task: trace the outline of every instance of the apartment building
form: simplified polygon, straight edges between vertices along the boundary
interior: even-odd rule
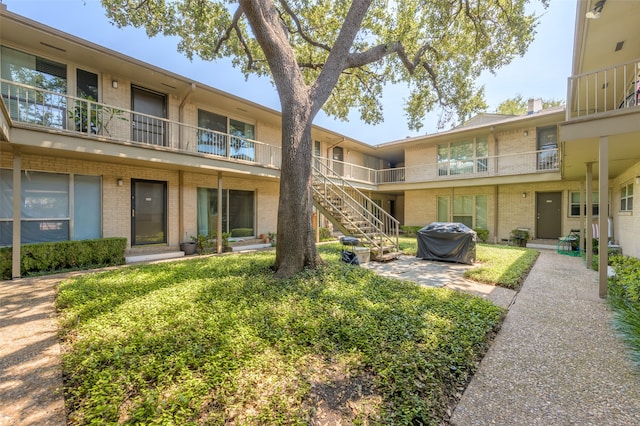
[[[1,70],[0,135],[0,245],[115,236],[127,237],[130,255],[158,252],[177,252],[179,243],[198,234],[234,231],[248,237],[275,231],[279,187],[280,113],[0,9]],[[359,193],[357,204],[372,210],[369,222],[390,216],[384,227],[397,230],[399,224],[420,226],[435,221],[453,221],[488,230],[490,242],[502,243],[514,229],[525,228],[534,239],[556,239],[576,228],[591,236],[595,222],[629,255],[640,256],[640,248],[634,237],[640,230],[640,221],[633,219],[633,193],[640,180],[639,118],[631,87],[637,79],[640,54],[634,25],[619,25],[639,10],[636,2],[579,0],[578,4],[573,77],[569,79],[567,108],[542,109],[539,100],[531,100],[526,116],[481,115],[450,131],[394,141],[373,146],[316,126],[312,129],[316,172],[330,182]],[[328,193],[317,190],[315,195],[321,226],[331,222],[343,231],[350,231],[332,211]],[[598,21],[586,16],[600,5]],[[607,215],[599,215],[600,204],[607,205]]]

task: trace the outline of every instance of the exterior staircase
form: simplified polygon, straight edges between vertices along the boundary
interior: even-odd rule
[[[362,245],[369,248],[371,259],[377,261],[388,261],[397,258],[400,254],[398,242],[399,230],[399,221],[394,218],[372,200],[324,164],[316,162],[313,168],[313,194],[314,206],[342,232],[347,236],[357,237]]]

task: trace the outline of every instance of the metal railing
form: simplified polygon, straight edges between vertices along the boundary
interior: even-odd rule
[[[570,102],[566,112],[567,121],[576,118],[634,107],[637,107],[640,100],[640,58],[633,61],[569,77],[567,98]]]
[[[137,143],[143,146],[162,147],[180,152],[195,153],[226,160],[253,164],[273,168],[281,168],[281,147],[238,136],[223,133],[101,103],[0,79],[1,97],[11,118],[14,122],[63,131],[118,142]],[[331,169],[332,173],[352,182],[375,185],[385,183],[418,182],[505,175],[514,175],[558,170],[558,158],[557,149],[479,158],[465,162],[451,161],[408,167],[378,170],[354,164],[322,157],[314,157],[314,167]]]
[[[400,168],[385,169],[376,171],[376,183],[398,183],[425,182],[456,179],[525,174],[555,171],[559,170],[558,150],[556,148],[522,153],[485,157],[463,162],[453,160]]]
[[[398,251],[399,221],[388,213],[380,206],[324,164],[320,163],[313,166],[314,192],[318,203],[345,228],[353,235],[365,240],[369,244],[373,246],[372,251],[380,256],[385,250]]]
[[[232,135],[173,121],[163,118],[101,103],[5,80],[0,80],[1,97],[13,122],[31,125],[94,137],[102,137],[118,142],[133,142],[148,146],[163,147],[183,152],[198,153],[234,161],[242,161],[279,169],[281,162],[281,150],[279,146],[272,145],[236,135]]]

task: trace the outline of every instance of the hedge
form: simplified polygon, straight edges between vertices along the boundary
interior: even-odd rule
[[[52,242],[21,245],[21,275],[26,276],[53,273],[67,270],[82,269],[125,264],[125,253],[127,242],[126,238],[105,238],[91,240]],[[10,279],[12,274],[12,247],[0,248],[0,279]]]

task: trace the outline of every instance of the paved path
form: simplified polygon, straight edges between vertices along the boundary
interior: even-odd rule
[[[611,329],[611,312],[607,303],[598,297],[597,272],[585,268],[580,258],[559,255],[550,251],[542,251],[509,312],[499,333],[476,373],[453,414],[452,423],[458,425],[640,425],[640,374],[628,358],[628,353]]]
[[[415,282],[422,285],[438,287],[446,287],[474,294],[488,299],[505,308],[509,308],[516,296],[516,292],[512,290],[476,282],[463,277],[464,272],[474,266],[464,264],[423,260],[414,256],[403,256],[394,261],[385,263],[375,262],[369,262],[362,265],[362,267],[372,270],[381,275],[388,277]]]
[[[66,425],[64,402],[62,394],[62,374],[60,364],[60,348],[57,337],[57,325],[54,306],[54,289],[61,276],[53,276],[0,282],[0,426],[30,425]]]

